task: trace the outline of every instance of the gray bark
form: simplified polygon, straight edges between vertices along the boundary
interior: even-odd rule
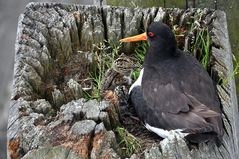
[[[231,76],[225,84],[217,84],[218,93],[220,97],[223,111],[223,121],[226,128],[221,147],[211,142],[201,144],[197,147],[189,148],[186,141],[176,134],[172,133],[170,137],[157,144],[153,144],[144,151],[143,155],[135,154],[132,158],[136,156],[146,158],[223,158],[234,159],[239,157],[239,133],[237,121],[239,121],[234,77],[230,75],[233,71],[232,55],[228,35],[225,12],[220,11],[198,10],[194,9],[186,11],[174,9],[151,8],[145,9],[137,8],[133,9],[118,7],[100,6],[87,6],[45,3],[30,3],[19,19],[16,44],[16,50],[12,98],[9,111],[8,132],[8,152],[11,158],[40,158],[44,156],[48,158],[105,158],[120,158],[120,154],[117,149],[117,144],[114,132],[112,130],[119,122],[118,105],[105,101],[99,102],[95,100],[85,101],[81,94],[83,87],[77,81],[78,77],[86,78],[92,63],[93,44],[98,44],[104,40],[117,42],[120,38],[141,33],[150,22],[160,20],[166,21],[169,16],[174,24],[183,24],[190,21],[190,15],[195,15],[202,13],[202,17],[196,16],[198,21],[201,17],[209,28],[213,44],[210,59],[210,68],[212,77],[216,82]],[[130,54],[134,44],[124,44],[123,51]]]

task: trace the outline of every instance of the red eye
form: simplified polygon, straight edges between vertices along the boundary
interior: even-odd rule
[[[154,35],[154,33],[152,32],[148,32],[148,36],[153,37]]]

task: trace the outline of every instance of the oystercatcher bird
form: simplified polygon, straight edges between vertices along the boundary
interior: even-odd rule
[[[148,28],[146,33],[131,37],[126,38],[119,40],[122,42],[130,42],[142,40],[149,40],[150,46],[146,54],[141,72],[139,77],[131,87],[129,92],[131,101],[135,109],[138,116],[148,130],[152,131],[163,138],[169,137],[169,131],[175,131],[183,134],[187,140],[193,143],[199,143],[208,141],[212,139],[220,139],[215,141],[220,141],[223,135],[223,129],[222,118],[219,99],[217,95],[215,87],[212,80],[207,72],[195,57],[178,49],[177,46],[175,37],[171,29],[165,24],[161,22],[153,22]]]

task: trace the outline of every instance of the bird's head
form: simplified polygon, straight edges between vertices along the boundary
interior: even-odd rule
[[[176,44],[176,40],[174,34],[170,28],[165,24],[161,22],[154,22],[150,24],[146,32],[135,36],[125,38],[120,40],[120,42],[134,42],[138,41],[147,40],[149,41],[151,47],[157,49],[157,48],[173,51],[177,48]]]

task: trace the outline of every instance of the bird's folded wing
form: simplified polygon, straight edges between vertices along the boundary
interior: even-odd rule
[[[166,113],[170,113],[175,114],[183,113],[192,112],[204,118],[214,117],[215,116],[219,116],[220,114],[210,109],[199,101],[196,98],[189,94],[185,93],[178,88],[177,85],[175,85],[171,83],[163,84],[157,83],[157,81],[153,79],[149,80],[145,80],[144,84],[145,85],[142,90],[143,92],[143,97],[145,100],[148,107],[150,107],[154,110]]]
[[[200,116],[192,112],[187,112],[189,113],[181,113],[177,114],[167,113],[163,113],[162,118],[163,122],[164,120],[165,127],[166,125],[168,129],[181,129],[188,133],[199,133],[210,132],[214,130],[214,125],[213,125],[206,120]]]
[[[194,97],[188,94],[181,91],[177,86],[171,83],[163,84],[156,83],[158,81],[153,79],[144,81],[144,85],[142,90],[143,94],[143,98],[145,99],[148,109],[153,110],[157,114],[161,114],[163,122],[167,128],[171,129],[186,128],[184,129],[191,128],[198,128],[213,129],[213,126],[207,122],[206,118],[214,117],[216,116],[220,116],[220,114],[214,111],[209,109],[208,107],[201,103]],[[208,129],[204,131],[209,131]]]
[[[171,83],[164,84],[160,84],[157,80],[158,79],[150,79],[152,80],[148,80],[144,81],[142,86],[143,98],[145,99],[147,106],[157,111],[163,112],[176,114],[180,112],[188,112],[189,110],[189,103],[191,103],[191,102],[186,95],[181,92]]]
[[[186,95],[191,102],[190,104],[191,108],[191,112],[192,112],[204,118],[208,118],[218,116],[220,116],[220,113],[218,113],[212,110],[208,107],[205,105],[201,103],[194,97],[193,96],[186,93],[185,95]]]

